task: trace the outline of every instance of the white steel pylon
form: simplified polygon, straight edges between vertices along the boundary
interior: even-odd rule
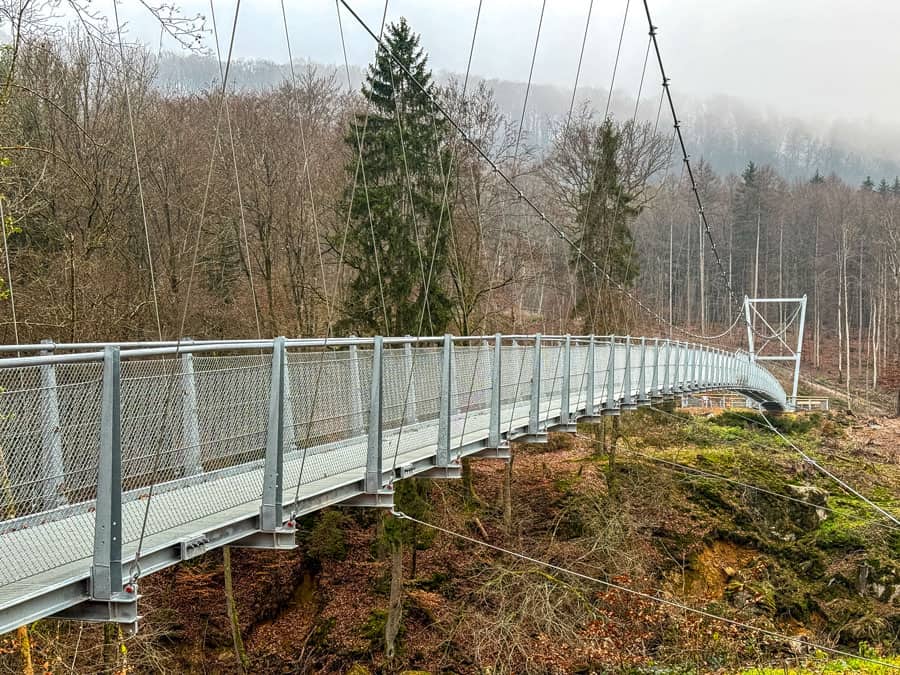
[[[800,298],[744,298],[744,307],[747,329],[750,357],[755,361],[792,361],[794,365],[792,387],[789,403],[792,407],[796,405],[804,332],[807,298],[805,294]],[[769,322],[760,306],[768,307],[773,305],[780,305],[795,308],[788,318],[779,322]],[[795,347],[789,335],[789,330],[799,319]],[[762,323],[767,332],[756,331],[757,318]],[[779,353],[766,352],[768,346],[773,344]],[[777,330],[773,327],[773,323],[781,324]]]

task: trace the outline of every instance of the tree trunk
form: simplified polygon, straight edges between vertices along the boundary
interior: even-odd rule
[[[392,540],[390,545],[391,559],[391,571],[390,594],[388,613],[385,625],[385,655],[388,660],[392,660],[395,656],[396,640],[399,631],[402,611],[402,589],[403,581],[402,558],[402,544],[398,541]]]
[[[472,501],[480,501],[474,487],[472,467],[472,457],[465,457],[461,459],[462,469],[462,482],[465,498]]]
[[[513,459],[512,453],[510,459],[506,463],[506,468],[502,491],[504,524],[508,536],[512,535],[512,516],[511,493],[511,484],[513,472]]]
[[[19,651],[21,659],[22,675],[33,675],[34,672],[32,660],[31,646],[29,634],[27,626],[21,626],[16,630],[16,634],[19,645]]]
[[[230,545],[223,547],[223,562],[225,593],[227,614],[231,628],[234,649],[238,662],[239,672],[245,673],[249,665],[246,653],[244,647],[240,630],[237,610],[234,599],[232,577],[232,571],[230,549]]]

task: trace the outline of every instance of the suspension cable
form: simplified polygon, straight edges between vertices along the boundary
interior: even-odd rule
[[[307,423],[307,432],[303,445],[300,468],[295,489],[294,501],[295,507],[299,499],[299,494],[306,463],[316,403],[318,399],[323,368],[329,341],[333,334],[335,309],[343,271],[346,247],[353,211],[353,205],[359,184],[363,161],[363,149],[368,128],[371,106],[365,105],[361,134],[357,135],[359,152],[354,172],[354,179],[352,184],[340,247],[337,278],[334,283],[330,302],[327,293],[327,287],[323,285],[323,291],[326,295],[327,315],[327,323],[326,335],[321,354],[314,387],[312,402]],[[349,63],[346,58],[346,48],[343,38],[343,31],[339,6],[336,2],[336,13],[341,37],[349,88],[351,83],[349,69]],[[384,30],[389,0],[385,1],[375,55],[376,59],[383,46],[380,39]],[[290,50],[290,40],[286,15],[282,1],[282,10],[286,41]],[[307,175],[311,196],[312,186],[309,176],[308,159],[306,155]],[[324,284],[324,265],[320,257]],[[293,74],[293,62],[291,66]],[[304,141],[304,149],[307,147]]]
[[[435,109],[439,111],[470,146],[514,192],[516,196],[538,215],[541,221],[545,223],[565,242],[575,251],[577,256],[584,259],[598,272],[602,272],[619,291],[628,297],[638,306],[661,324],[670,325],[668,321],[638,298],[626,288],[613,279],[588,255],[578,246],[566,232],[543,213],[533,200],[519,188],[516,184],[485,151],[462,127],[459,122],[452,117],[444,106],[418,80],[398,59],[398,57],[389,51],[390,55],[414,84],[430,98]],[[373,40],[382,45],[382,41],[355,10],[350,5],[348,0],[335,0],[341,3]],[[676,330],[693,338],[703,340],[706,336],[692,332],[678,326],[671,326]]]
[[[369,223],[375,264],[386,332],[390,331],[380,259],[374,226],[374,219],[371,207],[365,169],[364,152],[362,139],[358,125],[353,124],[360,158],[358,167],[360,171]],[[348,90],[352,90],[352,82],[340,8],[336,1],[336,6],[343,57],[348,86]],[[382,35],[388,7],[389,0],[385,0],[384,10],[382,17]],[[382,47],[382,37],[377,37],[378,47],[376,51],[376,60],[378,52]],[[348,207],[352,215],[353,206],[352,201]],[[367,102],[366,109],[370,108]]]
[[[671,113],[681,152],[696,203],[699,215],[712,250],[717,267],[733,304],[733,308],[737,308],[739,313],[741,303],[736,294],[725,270],[711,229],[706,214],[690,161],[683,135],[680,121],[677,114],[670,86],[670,81],[666,74],[657,36],[657,29],[652,20],[648,0],[643,0],[650,35],[659,67],[662,83]]]
[[[0,193],[0,229],[2,229],[3,244],[7,278],[7,287],[9,291],[10,303],[14,337],[16,345],[20,344],[18,329],[18,325],[16,313],[9,252],[5,211],[3,204],[5,197]]]
[[[830,512],[835,512],[835,510],[825,505],[817,505],[779,493],[773,492],[761,487],[743,483],[718,474],[687,465],[680,464],[641,453],[632,449],[634,453],[655,462],[673,465],[682,469],[732,482],[747,488],[770,494],[826,510]],[[684,419],[680,416],[668,412],[655,406],[650,406],[649,409],[686,425],[699,426],[695,419]],[[896,531],[900,529],[894,525],[875,519],[872,524],[877,526]],[[770,450],[771,447],[749,441],[748,445],[757,449]],[[734,414],[748,421],[753,421],[752,418],[744,417],[738,413]],[[623,433],[623,438],[628,442]]]
[[[790,644],[794,644],[844,657],[851,658],[894,670],[900,670],[900,666],[809,641],[803,637],[791,636],[769,629],[720,615],[667,598],[644,592],[613,582],[600,579],[515,551],[501,547],[408,515],[399,511],[392,511],[393,515],[400,519],[405,519],[423,526],[481,547],[527,562],[562,573],[652,602],[663,605],[739,628],[768,636]]]
[[[123,85],[137,182],[149,271],[158,339],[163,339],[153,261],[141,171],[138,153],[134,120],[130,93],[129,80],[120,23],[118,13],[118,3],[114,0],[113,3],[114,17],[118,42],[118,49],[124,76]]]
[[[227,131],[229,136],[231,156],[239,211],[239,216],[245,252],[248,278],[253,302],[257,338],[262,340],[259,302],[254,283],[253,266],[250,251],[240,178],[236,154],[235,142],[227,93],[223,102]],[[217,58],[221,78],[224,75],[214,6],[214,1],[210,0],[209,5]],[[270,315],[273,311],[273,307],[269,307]]]
[[[830,479],[849,494],[861,500],[872,509],[891,521],[896,525],[900,527],[900,518],[878,505],[819,463],[777,429],[771,422],[766,415],[762,415],[767,425],[762,425],[758,421],[735,412],[735,415],[761,428],[770,430],[796,451],[805,462]]]
[[[213,140],[203,196],[193,246],[192,260],[188,277],[188,281],[173,360],[173,364],[177,361],[182,349],[184,331],[191,300],[196,267],[199,256],[200,242],[208,204],[217,151],[219,144],[223,112],[241,2],[237,0],[231,32],[214,132]],[[177,369],[173,367],[163,406],[166,414],[155,454],[154,467],[143,514],[140,532],[134,560],[131,566],[131,581],[136,582],[141,574],[140,562],[150,510],[158,479],[164,439],[167,431],[166,423],[172,416],[171,405],[179,374]]]

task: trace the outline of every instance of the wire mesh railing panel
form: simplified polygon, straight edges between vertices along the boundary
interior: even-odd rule
[[[541,416],[546,419],[560,414],[561,395],[564,384],[564,346],[557,344],[542,345],[541,355],[540,390],[540,397],[539,408]]]
[[[93,539],[93,517],[90,507],[96,495],[100,432],[102,365],[97,363],[0,370],[3,391],[0,397],[2,448],[2,464],[0,470],[0,498],[3,508],[0,531],[0,586],[90,556]]]
[[[478,432],[486,435],[489,427],[489,414],[492,386],[493,346],[486,343],[472,346],[455,347],[454,352],[455,391],[451,402],[452,410],[462,416],[462,420],[453,425],[454,443],[462,445],[467,434]]]
[[[438,419],[441,391],[442,348],[436,347],[418,347],[409,350],[398,348],[385,349],[383,355],[383,411],[382,420],[385,429],[394,429],[421,421]]]
[[[608,341],[600,342],[595,345],[594,378],[595,405],[601,405],[606,401],[608,389],[608,379],[610,375],[609,362],[609,357],[611,349],[611,343]]]
[[[121,429],[123,489],[127,491],[155,483],[170,481],[182,477],[185,472],[185,450],[182,432],[185,420],[183,415],[184,387],[183,358],[167,358],[154,360],[122,362],[121,371]]]
[[[123,506],[123,541],[133,542],[145,536],[184,525],[234,506],[261,500],[262,488],[262,462],[264,458],[271,372],[271,354],[219,357],[192,356],[193,384],[196,400],[196,430],[194,442],[177,449],[177,453],[193,453],[196,473],[188,480],[175,484],[172,489],[158,487],[149,505],[145,494]]]
[[[438,436],[438,419],[440,406],[443,353],[440,347],[420,347],[407,351],[401,348],[385,349],[383,356],[383,379],[382,420],[384,432],[383,445],[383,456],[387,464],[392,466],[408,452],[436,446]]]
[[[586,407],[587,399],[587,389],[588,345],[580,344],[575,343],[570,347],[570,413]]]
[[[354,348],[328,352],[325,357],[319,352],[287,353],[290,405],[294,427],[286,433],[294,438],[290,451],[286,448],[284,488],[286,498],[293,499],[299,487],[316,481],[354,471],[362,477],[365,467],[370,404],[372,369],[372,349]]]
[[[534,351],[533,346],[514,345],[502,347],[501,364],[501,428],[504,432],[509,430],[514,420],[527,415],[529,411],[529,403],[533,373],[533,359]]]
[[[47,392],[43,389],[40,367],[10,369],[0,373],[0,470],[0,516],[4,520],[32,514],[57,505],[53,478],[43,456],[43,420],[47,414],[46,406]]]

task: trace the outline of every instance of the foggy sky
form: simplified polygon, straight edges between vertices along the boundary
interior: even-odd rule
[[[900,60],[900,41],[895,33],[900,25],[900,3],[852,0],[650,0],[664,59],[676,98],[705,98],[720,94],[737,97],[760,108],[817,122],[830,122],[838,118],[900,125],[895,112],[900,102],[900,87],[895,86]],[[485,77],[522,81],[527,79],[542,0],[484,0],[471,72]],[[388,20],[406,16],[421,37],[435,70],[465,71],[478,0],[389,0]],[[589,0],[548,0],[533,80],[572,87]],[[285,0],[294,56],[324,63],[343,64],[334,0]],[[236,58],[263,58],[279,62],[287,61],[279,0],[243,0],[234,49]],[[626,0],[594,0],[581,84],[608,87]],[[636,91],[648,38],[642,0],[631,0],[616,88],[632,94]],[[345,10],[342,14],[350,64],[363,65],[372,59],[374,44]],[[131,37],[159,46],[159,30],[135,0],[126,0],[119,13],[131,22]],[[384,8],[383,0],[353,0],[351,4],[376,31]],[[234,11],[234,0],[215,0],[221,41],[226,41]],[[209,14],[208,0],[181,0],[185,12]],[[659,74],[651,55],[645,95],[659,90]]]

